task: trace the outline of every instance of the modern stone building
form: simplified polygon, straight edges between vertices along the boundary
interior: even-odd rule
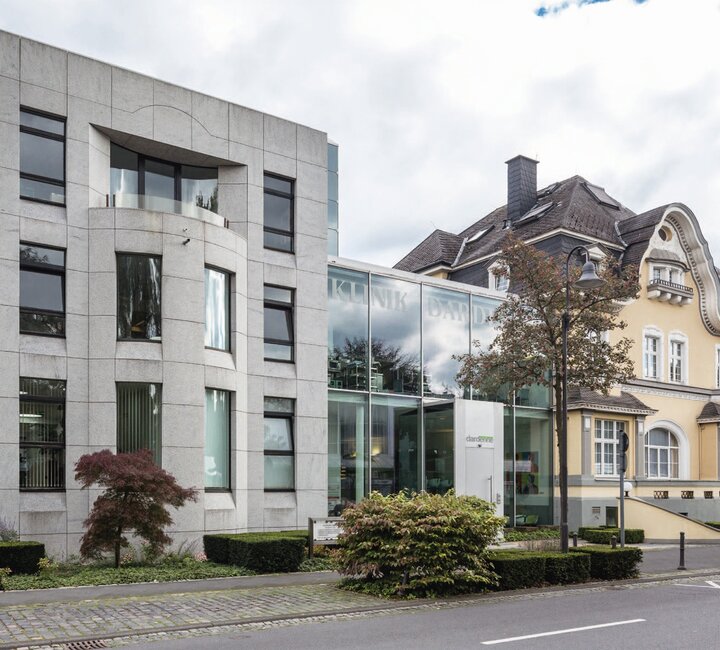
[[[54,556],[75,552],[95,492],[80,489],[73,476],[74,462],[88,450],[152,448],[157,460],[185,486],[200,487],[199,500],[175,513],[174,537],[196,537],[203,531],[297,528],[327,509],[327,360],[328,138],[323,132],[4,32],[0,32],[0,463],[0,516],[27,538],[43,541]],[[337,247],[337,192],[335,184],[331,250]],[[336,146],[332,172],[337,177]]]

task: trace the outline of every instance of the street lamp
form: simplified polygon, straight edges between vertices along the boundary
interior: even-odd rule
[[[570,292],[569,269],[570,260],[577,251],[584,251],[586,258],[580,278],[574,283],[574,287],[580,289],[593,289],[602,286],[605,281],[597,276],[595,265],[590,259],[590,251],[584,246],[580,245],[573,248],[568,255],[564,265],[565,281],[565,308],[562,319],[562,418],[559,442],[560,472],[559,480],[560,486],[560,522],[561,552],[568,552],[568,478],[567,455],[567,420],[568,416],[567,397],[568,334],[570,319]]]

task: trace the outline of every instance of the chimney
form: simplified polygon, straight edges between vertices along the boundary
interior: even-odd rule
[[[508,177],[507,190],[508,194],[507,207],[507,219],[512,224],[529,211],[535,204],[537,200],[537,161],[524,156],[519,155],[505,162],[508,166]]]

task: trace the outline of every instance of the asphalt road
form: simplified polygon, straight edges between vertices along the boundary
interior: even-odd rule
[[[131,646],[160,650],[212,650],[230,648],[313,650],[324,649],[477,648],[587,649],[659,649],[720,648],[720,576],[669,582],[630,585],[518,595],[447,608],[412,610],[401,613],[372,614],[348,620],[310,621],[254,631],[243,629],[225,630],[213,635],[140,644]],[[714,580],[717,588],[707,583]]]

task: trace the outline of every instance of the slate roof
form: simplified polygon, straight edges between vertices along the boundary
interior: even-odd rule
[[[539,208],[549,204],[548,209],[537,216],[522,217],[509,228],[504,227],[507,216],[507,206],[499,207],[458,234],[437,230],[395,265],[398,269],[416,272],[441,262],[458,267],[500,251],[510,231],[524,241],[562,227],[591,239],[600,239],[623,246],[616,227],[617,222],[623,223],[636,217],[635,213],[618,202],[618,208],[612,207],[598,200],[588,188],[593,186],[584,178],[577,175],[538,191],[537,202],[526,215],[531,215]],[[491,229],[474,242],[472,237],[486,229]],[[450,259],[453,251],[460,254],[457,259]]]
[[[704,406],[700,414],[697,418],[698,422],[720,422],[720,403],[712,401],[708,401]]]
[[[633,413],[637,413],[650,415],[658,411],[649,407],[632,394],[625,392],[621,392],[619,396],[611,395],[606,395],[584,388],[568,387],[568,409],[574,409],[585,408],[603,411]]]

